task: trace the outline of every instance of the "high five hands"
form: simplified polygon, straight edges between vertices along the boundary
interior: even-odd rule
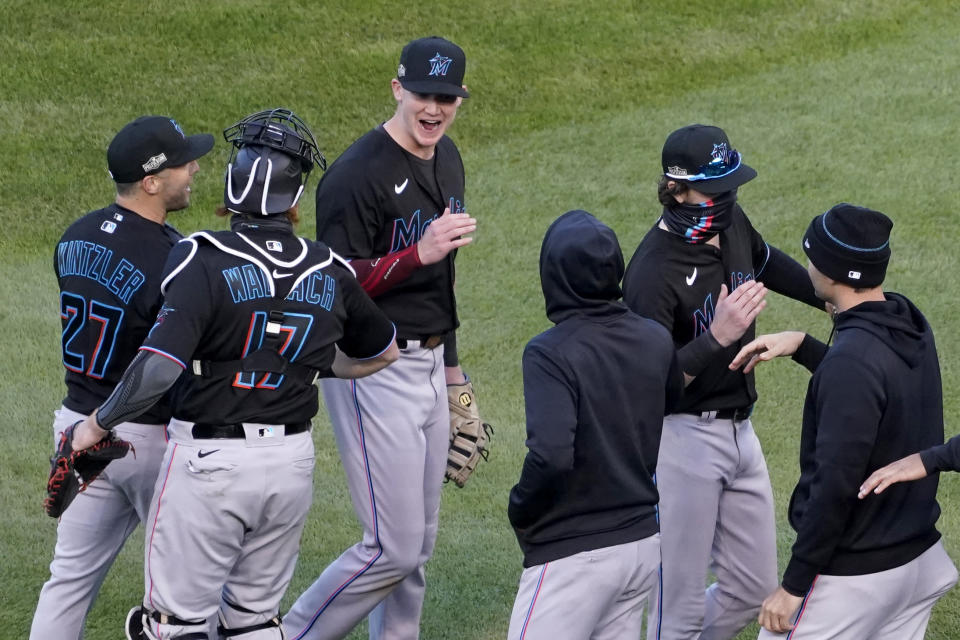
[[[732,293],[728,293],[727,286],[722,284],[710,330],[713,336],[721,346],[728,346],[739,339],[748,329],[766,305],[765,297],[767,293],[766,287],[761,283],[755,280],[749,280],[736,288]]]
[[[447,256],[453,250],[464,246],[472,242],[473,237],[466,235],[476,231],[476,220],[467,213],[451,213],[448,206],[442,215],[432,221],[427,227],[417,245],[418,254],[421,264],[426,265],[438,262]]]

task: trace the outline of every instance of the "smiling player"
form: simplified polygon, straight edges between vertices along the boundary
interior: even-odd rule
[[[405,45],[391,88],[397,107],[392,117],[357,140],[331,167],[317,189],[317,237],[352,262],[358,281],[396,326],[401,358],[394,365],[362,381],[322,384],[356,514],[363,528],[363,537],[326,568],[283,618],[288,639],[342,638],[368,614],[371,639],[416,639],[425,590],[424,565],[431,555],[436,537],[440,496],[449,442],[448,383],[458,396],[473,392],[458,365],[453,335],[459,323],[453,291],[455,250],[469,243],[477,222],[465,212],[463,162],[455,145],[445,134],[468,92],[462,84],[466,58],[461,48],[444,38],[428,36]]]

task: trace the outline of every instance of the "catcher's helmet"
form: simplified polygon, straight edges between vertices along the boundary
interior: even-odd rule
[[[305,187],[308,176],[316,163],[322,170],[326,170],[326,161],[307,125],[290,110],[278,108],[254,113],[223,131],[225,140],[233,144],[225,178],[224,202],[231,211],[267,215],[284,213],[297,203]]]

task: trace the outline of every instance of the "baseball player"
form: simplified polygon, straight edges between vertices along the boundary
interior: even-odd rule
[[[89,213],[70,225],[58,243],[53,258],[60,291],[60,315],[62,323],[62,355],[67,393],[53,423],[54,444],[64,429],[90,413],[108,397],[152,325],[161,304],[160,284],[163,266],[171,248],[182,236],[166,222],[168,213],[186,208],[190,201],[192,178],[199,168],[197,160],[213,147],[213,137],[208,134],[185,136],[179,124],[167,117],[144,116],[126,125],[114,137],[107,150],[108,167],[116,186],[116,200],[111,206]],[[138,417],[136,422],[127,421],[116,424],[117,433],[136,447],[136,454],[114,462],[106,473],[76,498],[59,520],[50,577],[41,591],[29,637],[35,640],[55,638],[81,638],[86,616],[116,555],[140,522],[146,520],[156,477],[165,446],[164,425],[169,418],[169,407],[161,402]]]
[[[469,243],[477,221],[465,213],[463,164],[456,146],[445,134],[467,92],[462,83],[466,59],[461,48],[443,38],[431,37],[411,41],[402,51],[396,77],[390,82],[397,109],[392,117],[354,142],[332,166],[317,189],[317,236],[350,260],[361,284],[397,327],[400,360],[393,366],[361,381],[323,380],[322,389],[330,415],[355,512],[363,528],[362,540],[342,553],[297,600],[283,621],[288,639],[342,638],[368,615],[371,639],[416,639],[425,590],[424,565],[433,552],[449,438],[449,414],[445,384],[465,381],[456,359],[452,335],[458,324],[453,286],[455,250]]]
[[[226,174],[224,205],[231,214],[231,231],[199,232],[178,243],[170,253],[163,282],[164,303],[142,348],[108,400],[78,427],[73,446],[83,449],[121,421],[136,415],[171,387],[172,418],[167,428],[170,436],[151,505],[145,551],[145,594],[140,615],[142,638],[206,639],[207,619],[219,615],[219,637],[282,638],[278,606],[293,573],[302,528],[312,498],[313,444],[308,428],[319,403],[313,383],[318,376],[357,377],[376,371],[398,357],[392,324],[359,287],[347,263],[322,244],[296,237],[291,220],[311,168],[326,164],[308,127],[291,111],[276,109],[253,114],[225,131],[225,138],[235,146]]]
[[[640,635],[644,602],[656,584],[660,556],[656,504],[659,496],[653,480],[664,413],[675,404],[683,390],[683,380],[670,335],[660,324],[630,312],[622,302],[619,284],[625,265],[615,232],[585,211],[571,211],[558,218],[546,232],[540,256],[540,274],[548,316],[555,326],[530,340],[523,354],[523,370],[528,450],[518,484],[511,490],[508,513],[524,555],[524,566],[508,632],[510,640],[616,638],[636,638]]]
[[[843,203],[814,218],[803,237],[803,247],[809,259],[809,272],[818,296],[835,306],[835,343],[831,348],[798,331],[760,337],[743,347],[730,366],[751,369],[759,362],[787,354],[812,372],[804,406],[800,451],[800,478],[790,500],[789,517],[797,537],[780,586],[764,600],[759,616],[760,638],[823,639],[858,638],[914,640],[923,639],[933,604],[957,582],[957,571],[945,551],[935,524],[941,511],[936,501],[938,476],[897,486],[861,502],[856,499],[857,487],[871,471],[910,452],[943,442],[943,420],[941,379],[933,332],[922,313],[903,295],[883,292],[882,285],[890,255],[890,219],[876,211]]]
[[[741,345],[754,337],[754,320],[766,303],[766,287],[823,310],[803,266],[764,241],[738,204],[738,188],[756,176],[756,171],[744,163],[723,130],[713,126],[690,125],[670,133],[663,147],[658,196],[663,208],[660,218],[642,240],[628,266],[623,283],[625,303],[634,311],[661,323],[672,333],[681,367],[690,383],[677,407],[665,418],[657,468],[662,562],[661,582],[648,619],[648,639],[731,639],[754,618],[763,599],[776,584],[776,546],[773,496],[765,461],[750,419],[756,397],[753,375],[727,369]],[[709,568],[717,580],[704,591]]]

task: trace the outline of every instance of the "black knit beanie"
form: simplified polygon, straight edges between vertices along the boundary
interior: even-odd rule
[[[893,223],[886,215],[870,209],[841,202],[813,219],[804,236],[803,248],[813,265],[822,273],[833,280],[858,288],[869,288],[878,286],[883,282],[890,255],[889,238]]]

